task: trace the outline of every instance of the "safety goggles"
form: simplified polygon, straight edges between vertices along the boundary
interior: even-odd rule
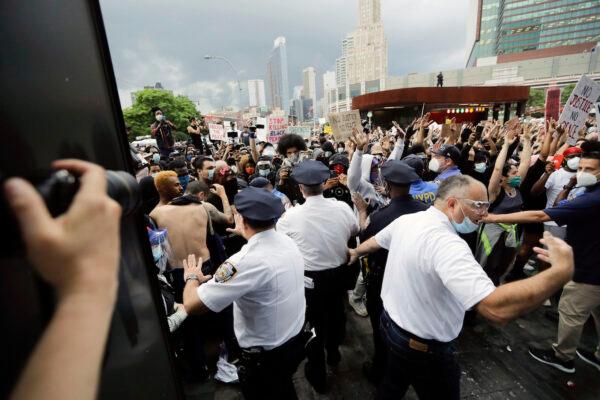
[[[479,214],[483,214],[487,213],[491,204],[489,201],[477,201],[465,198],[456,198],[459,200],[463,200],[471,209]]]

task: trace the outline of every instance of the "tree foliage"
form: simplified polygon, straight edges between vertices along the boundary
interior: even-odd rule
[[[536,108],[545,106],[545,90],[543,89],[539,89],[531,88],[529,94],[529,98],[527,102],[527,107],[534,107]]]
[[[186,134],[186,128],[189,123],[189,118],[193,116],[198,117],[200,116],[193,103],[186,96],[175,96],[169,92],[164,90],[150,89],[144,89],[136,93],[136,98],[134,104],[130,107],[123,110],[123,115],[127,126],[131,127],[131,132],[128,140],[134,140],[136,136],[150,135],[150,125],[155,121],[152,109],[156,107],[160,108],[166,116],[178,128],[174,134],[177,140],[181,140]]]

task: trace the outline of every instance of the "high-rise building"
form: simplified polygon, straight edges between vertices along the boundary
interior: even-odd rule
[[[303,96],[303,86],[294,86],[293,89],[292,99],[295,100],[300,100]]]
[[[268,98],[269,106],[273,109],[278,108],[282,110],[285,116],[289,111],[289,104],[290,98],[289,94],[288,71],[286,48],[286,41],[285,37],[277,37],[274,41],[274,46],[270,55],[267,67]]]
[[[323,75],[323,109],[322,114],[326,115],[329,110],[329,105],[336,102],[336,90],[337,86],[336,77],[336,71],[326,71]]]
[[[248,89],[249,103],[249,107],[266,107],[265,93],[265,89],[264,80],[255,79],[253,80],[248,80]]]
[[[303,77],[303,97],[312,99],[316,98],[316,83],[315,85],[316,73],[314,67],[307,67],[302,71]]]
[[[582,53],[591,50],[600,39],[600,2],[596,0],[591,1],[573,0],[515,0],[471,0],[471,31],[468,35],[471,47],[467,66],[483,65],[486,57],[498,57],[498,63]]]
[[[342,43],[342,56],[336,60],[336,71],[337,97],[336,102],[330,105],[330,111],[336,111],[349,110],[351,106],[351,99],[356,96],[385,89],[385,82],[387,75],[388,63],[387,44],[381,19],[380,0],[359,0],[359,24],[356,30],[347,36]]]

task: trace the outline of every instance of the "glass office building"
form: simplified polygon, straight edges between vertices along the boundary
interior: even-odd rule
[[[478,7],[477,17],[477,34],[468,63],[469,67],[475,64],[478,58],[526,52],[534,50],[548,49],[558,47],[600,42],[600,1],[559,0],[479,0],[473,5]]]

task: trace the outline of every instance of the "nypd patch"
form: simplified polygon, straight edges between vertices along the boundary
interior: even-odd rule
[[[215,271],[214,276],[215,282],[220,283],[224,283],[231,279],[237,272],[237,270],[233,264],[230,261],[226,261]]]

